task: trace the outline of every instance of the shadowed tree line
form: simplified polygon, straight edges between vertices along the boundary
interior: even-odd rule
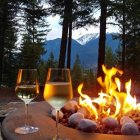
[[[80,28],[88,27],[88,25],[99,25],[100,30],[98,57],[97,72],[97,76],[103,76],[102,67],[101,69],[102,64],[106,64],[108,67],[112,66],[116,66],[122,69],[126,74],[124,75],[122,80],[129,76],[132,77],[132,80],[140,80],[139,72],[140,70],[140,63],[139,59],[140,51],[140,9],[139,11],[140,4],[140,0],[135,1],[133,0],[31,0],[0,0],[0,67],[0,85],[3,84],[11,86],[15,83],[16,75],[18,68],[38,68],[42,76],[42,81],[48,67],[65,67],[70,68],[73,70],[80,69],[84,72],[83,68],[75,68],[75,66],[71,68],[71,52],[72,30]],[[41,60],[41,55],[45,53],[49,56],[43,46],[47,38],[47,34],[50,30],[49,25],[46,20],[46,17],[58,15],[60,16],[60,23],[62,26],[62,35],[59,60],[58,61],[54,60],[52,64],[51,63],[54,55],[50,54],[50,59],[46,62]],[[108,24],[119,27],[119,32],[114,38],[119,38],[121,42],[116,55],[111,50],[111,46],[107,47],[106,44],[106,29]],[[75,62],[78,67],[78,56]],[[113,19],[116,21],[111,23],[109,19]],[[99,12],[101,16],[97,17],[97,12]],[[85,70],[86,75],[91,73]],[[79,82],[82,77],[80,74],[79,78]],[[87,77],[85,81],[90,80]]]

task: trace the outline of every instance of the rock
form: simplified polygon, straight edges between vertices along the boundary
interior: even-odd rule
[[[118,127],[118,121],[115,119],[110,117],[106,117],[102,119],[102,123],[104,124],[106,128],[114,129],[114,128]]]
[[[120,120],[120,125],[124,125],[126,123],[135,123],[134,120],[133,121],[130,117],[126,116],[123,116]]]
[[[135,135],[139,134],[139,131],[137,125],[134,123],[127,123],[123,124],[121,129],[121,133],[125,135]]]
[[[79,108],[77,112],[82,113],[84,116],[84,118],[89,118],[90,116],[90,112],[84,107],[80,107],[82,108]]]
[[[84,115],[81,113],[77,113],[79,112],[72,114],[68,119],[68,124],[69,122],[70,126],[75,127],[77,126],[80,121],[80,120],[84,118]]]
[[[78,102],[73,100],[68,101],[64,106],[63,105],[62,111],[66,112],[65,111],[73,112],[73,113],[77,112],[77,111],[79,107]]]
[[[56,110],[54,108],[51,113],[51,115],[55,120],[56,118]],[[59,110],[59,119],[62,119],[64,115],[61,110],[60,112]]]
[[[88,119],[81,119],[78,125],[78,129],[86,132],[91,132],[95,131],[95,130],[97,126],[96,122]]]

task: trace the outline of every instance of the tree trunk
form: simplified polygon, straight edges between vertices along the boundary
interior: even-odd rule
[[[72,23],[69,23],[69,33],[68,44],[67,57],[67,68],[69,68],[70,70],[71,66],[71,51],[72,37]]]
[[[125,68],[125,52],[126,40],[125,27],[126,20],[125,17],[125,0],[123,0],[123,26],[122,33],[123,31],[122,38],[122,69],[124,72]]]
[[[122,85],[121,86],[123,92],[125,89],[125,74],[124,76],[125,72],[125,52],[126,48],[125,50],[126,42],[126,38],[125,29],[126,31],[125,26],[126,22],[125,15],[125,0],[123,0],[123,22],[122,35],[122,69],[124,73],[122,76],[121,81]]]
[[[7,16],[7,0],[3,0],[1,5],[1,9],[0,22],[1,26],[0,31],[0,86],[1,88],[2,81],[3,69],[3,65],[4,51],[5,37],[6,24]]]
[[[67,56],[67,68],[69,68],[70,70],[71,66],[71,51],[72,37],[72,0],[70,0],[69,3],[69,25],[68,30],[69,28],[68,32],[69,30],[68,39],[68,43]]]
[[[64,17],[63,21],[62,34],[61,44],[60,48],[59,63],[58,67],[60,68],[64,68],[65,67],[65,63],[66,53],[67,43],[68,29],[68,16],[67,18],[68,14],[69,10],[68,11],[69,6],[67,0],[65,0],[65,4]]]
[[[102,76],[104,76],[104,74],[102,70],[102,66],[105,62],[105,53],[106,37],[106,26],[107,10],[107,2],[105,0],[101,0],[100,5],[101,9],[100,24],[100,35],[99,42],[98,57],[98,66],[97,77]]]

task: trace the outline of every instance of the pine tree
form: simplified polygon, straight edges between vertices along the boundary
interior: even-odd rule
[[[125,70],[127,74],[129,74],[132,78],[134,80],[140,80],[139,72],[140,70],[139,56],[140,48],[140,19],[140,11],[139,7],[140,5],[140,1],[135,1],[129,0],[129,5],[130,7],[126,16],[127,21],[126,32],[126,44],[125,65],[127,69]]]
[[[45,18],[47,14],[42,4],[40,4],[38,0],[35,0],[31,1],[26,1],[22,7],[21,8],[23,7],[24,13],[22,19],[24,22],[25,20],[25,24],[23,25],[25,34],[23,34],[23,42],[21,48],[21,52],[20,56],[21,64],[22,67],[31,68],[37,68],[39,61],[40,63],[41,54],[45,53],[44,52],[44,50],[43,46],[46,39],[47,32],[49,31],[48,29],[48,25],[46,21],[45,22]]]
[[[46,68],[47,66],[46,67],[46,62],[42,60],[39,64],[38,69],[39,75],[39,79],[40,85],[43,85],[44,86],[47,74]]]
[[[72,71],[72,79],[73,87],[76,88],[77,88],[78,85],[82,82],[83,82],[82,68],[81,64],[78,53],[76,56],[76,57]]]
[[[54,68],[58,67],[58,62],[55,60],[53,52],[50,52],[48,60],[46,61],[41,60],[41,62],[40,62],[38,67],[40,79],[40,82],[43,86],[45,83],[45,82],[48,71],[49,68]]]
[[[102,70],[102,66],[105,62],[105,54],[106,38],[106,26],[108,10],[108,0],[100,0],[99,2],[99,6],[101,10],[100,15],[100,33],[99,42],[98,57],[98,64],[97,77],[102,76],[103,78],[104,74]]]
[[[117,62],[116,57],[115,52],[114,54],[111,48],[112,47],[107,46],[106,48],[105,59],[105,65],[111,68],[112,67],[116,65],[117,64],[116,60]]]
[[[140,1],[126,0],[116,1],[114,8],[115,10],[114,15],[119,25],[120,29],[120,33],[118,36],[122,42],[121,46],[122,48],[123,49],[119,52],[122,56],[120,63],[121,61],[121,67],[123,70],[125,75],[123,76],[127,77],[127,75],[130,75],[134,77],[133,79],[138,79],[138,73],[137,71],[139,68],[138,62],[139,62],[137,55],[138,56],[137,52],[139,52],[139,47],[140,25],[140,19],[139,21],[140,16],[140,12],[139,8],[140,4]],[[136,66],[138,69],[135,69]],[[130,74],[133,73],[132,75]],[[123,81],[125,80],[124,78]]]
[[[122,46],[122,53],[121,68],[124,72],[125,70],[125,58],[126,42],[126,23],[127,25],[126,20],[126,15],[128,12],[127,5],[129,5],[129,4],[128,0],[120,0],[122,1],[118,1],[114,2],[114,5],[113,6],[115,10],[114,10],[115,12],[113,13],[115,17],[118,22],[120,27],[121,27],[121,36],[120,38],[122,42],[121,44]]]
[[[9,0],[1,0],[0,3],[0,28],[0,65],[0,87],[3,79],[4,84],[11,86],[11,84],[15,82],[15,77],[13,73],[15,73],[16,61],[16,54],[15,50],[18,48],[16,48],[17,34],[16,24],[15,17],[17,13],[20,2],[19,1]]]
[[[84,85],[84,87],[88,90],[92,88],[90,87],[93,87],[95,83],[95,75],[92,69],[88,69],[84,70],[83,74],[84,72],[83,76],[84,78],[83,79],[85,87]]]
[[[46,68],[48,71],[48,68],[54,68],[58,66],[58,62],[55,60],[53,52],[50,52],[49,57],[46,64]]]

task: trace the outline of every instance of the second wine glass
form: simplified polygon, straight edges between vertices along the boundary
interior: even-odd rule
[[[61,139],[58,133],[58,129],[59,115],[59,111],[68,100],[72,99],[73,95],[72,86],[71,80],[70,69],[60,68],[49,68],[48,71],[47,77],[44,90],[44,99],[52,105],[56,110],[56,135],[54,139],[53,137],[53,140],[57,140]]]
[[[37,70],[35,69],[19,69],[18,74],[16,86],[15,91],[16,94],[23,102],[24,100],[25,106],[26,111],[25,109],[26,114],[25,119],[25,125],[17,128],[15,129],[15,133],[22,134],[27,134],[36,132],[40,129],[38,127],[30,126],[28,120],[28,106],[31,101],[39,94],[39,85],[38,81]]]

